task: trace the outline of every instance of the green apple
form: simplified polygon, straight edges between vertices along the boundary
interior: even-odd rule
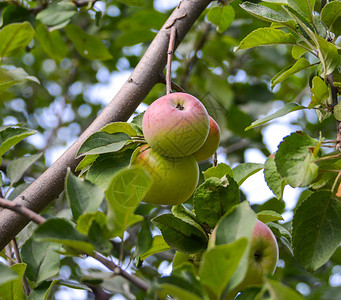
[[[264,275],[269,274],[273,274],[276,268],[279,253],[278,249],[278,245],[276,239],[274,235],[267,225],[262,222],[258,220],[252,234],[251,241],[249,256],[249,265],[246,277],[243,279],[244,286],[256,285],[260,285],[263,283]]]
[[[163,156],[147,145],[145,145],[140,148],[140,153],[133,162],[133,164],[142,166],[151,176],[153,180],[152,184],[143,201],[148,203],[168,205],[178,205],[183,203],[189,199],[193,193],[198,183],[199,175],[199,170],[197,162],[193,156],[191,155],[179,158],[172,158]]]
[[[205,107],[198,99],[191,95],[186,93],[171,93],[160,98],[153,102],[148,108],[143,116],[142,125],[143,134],[147,142],[154,150],[163,155],[169,157],[182,157],[187,156],[195,152],[204,144],[209,132],[209,117]]]
[[[220,140],[220,130],[219,126],[215,120],[210,116],[209,115],[210,124],[209,133],[203,145],[197,151],[193,153],[194,156],[198,162],[206,160],[210,158],[217,150],[219,146]]]
[[[248,267],[247,272],[242,282],[238,286],[228,293],[225,300],[230,299],[234,299],[237,293],[249,287],[256,286],[261,286],[264,281],[264,276],[267,274],[273,274],[276,268],[277,263],[279,254],[277,241],[274,235],[267,225],[262,222],[258,220],[255,226],[251,237],[248,261]]]

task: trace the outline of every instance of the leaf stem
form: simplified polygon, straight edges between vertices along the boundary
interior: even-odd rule
[[[337,176],[334,182],[331,190],[333,195],[334,194],[336,193],[335,189],[337,186],[337,184],[339,180],[341,175],[341,171],[339,171]]]
[[[22,263],[20,256],[18,245],[16,239],[17,238],[14,238],[11,243],[14,250],[14,252],[16,259],[16,263]],[[31,291],[29,286],[27,278],[24,273],[22,280],[23,285],[26,296],[29,296]]]
[[[174,49],[176,33],[176,27],[172,25],[171,29],[169,41],[169,43],[167,55],[167,62],[166,81],[166,94],[170,94],[171,92],[171,70],[172,60]]]

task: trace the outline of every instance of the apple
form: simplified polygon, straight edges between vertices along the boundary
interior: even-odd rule
[[[204,143],[197,151],[193,153],[194,156],[198,162],[206,160],[210,158],[217,150],[219,146],[220,140],[220,130],[219,126],[215,120],[210,116],[209,115],[210,125],[209,132],[205,142]]]
[[[153,102],[148,108],[143,116],[142,125],[142,130],[146,141],[154,150],[163,155],[169,157],[182,157],[187,156],[195,152],[204,144],[209,132],[209,118],[205,107],[198,99],[191,95],[186,93],[171,93],[160,98]]]
[[[255,226],[251,237],[250,244],[248,263],[248,267],[247,272],[243,280],[237,287],[232,290],[226,295],[225,300],[230,299],[234,299],[238,292],[242,291],[246,288],[254,286],[261,286],[264,281],[264,276],[267,274],[273,274],[276,268],[277,263],[279,254],[277,241],[274,235],[267,225],[262,222],[258,220]]]
[[[279,253],[278,249],[278,245],[276,239],[274,235],[267,225],[262,222],[258,219],[252,234],[250,247],[249,258],[249,265],[248,270],[246,276],[243,281],[245,287],[252,285],[260,285],[263,283],[263,279],[264,275],[269,274],[273,274],[276,268]]]
[[[199,177],[199,170],[197,162],[192,155],[179,158],[166,157],[161,155],[148,145],[147,144],[140,147],[140,153],[133,162],[133,164],[143,166],[153,179],[152,184],[143,201],[148,203],[168,205],[178,205],[183,203],[189,199],[193,193],[198,183]]]

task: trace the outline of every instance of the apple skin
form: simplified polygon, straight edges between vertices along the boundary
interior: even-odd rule
[[[248,261],[249,261],[247,272],[242,282],[233,289],[225,296],[224,300],[234,299],[237,293],[249,287],[262,285],[264,281],[264,276],[267,274],[273,274],[276,268],[279,254],[277,241],[274,235],[267,225],[258,220],[253,230],[250,242],[249,257]],[[208,248],[214,247],[216,240],[216,228],[212,232],[210,238]]]
[[[207,136],[206,140],[199,150],[193,153],[194,156],[198,162],[206,160],[210,158],[217,150],[219,146],[220,140],[220,130],[219,126],[215,120],[210,116],[209,117],[210,123],[210,127],[208,136]]]
[[[143,116],[142,125],[142,130],[146,141],[154,150],[163,155],[169,157],[182,157],[187,156],[195,152],[204,144],[209,132],[209,118],[205,107],[198,99],[191,95],[186,93],[171,93],[160,98],[153,102],[148,108]]]
[[[251,243],[249,255],[249,265],[248,269],[247,274],[242,283],[244,287],[255,285],[262,285],[264,275],[269,274],[273,274],[276,268],[277,263],[279,254],[277,241],[274,235],[267,225],[262,222],[258,220],[253,231],[251,239]]]
[[[189,199],[193,193],[198,183],[199,177],[199,170],[198,165],[195,159],[192,155],[181,158],[171,158],[163,156],[147,145],[140,146],[140,153],[133,162],[133,164],[142,166],[151,175],[153,182],[143,201],[148,203],[166,205],[178,205],[183,203]]]

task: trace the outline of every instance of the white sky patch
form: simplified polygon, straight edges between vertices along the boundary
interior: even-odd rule
[[[96,103],[100,103],[106,105],[111,101],[121,88],[130,76],[133,71],[122,71],[118,72],[113,72],[110,74],[106,83],[98,83],[92,86],[86,90],[85,95],[91,102]]]
[[[154,2],[154,6],[156,10],[163,12],[167,11],[167,10],[175,8],[179,3],[181,1],[177,0],[159,0]]]

